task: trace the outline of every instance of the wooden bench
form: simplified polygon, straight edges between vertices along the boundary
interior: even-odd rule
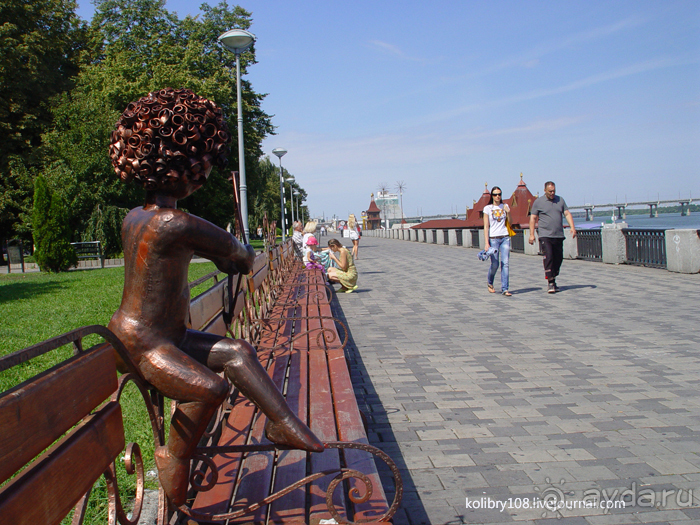
[[[228,281],[216,272],[190,285],[213,280],[213,285],[190,302],[190,327],[245,338],[257,345],[261,362],[286,398],[289,405],[326,445],[324,453],[313,454],[274,445],[264,437],[265,418],[251,402],[234,390],[216,415],[193,460],[190,506],[171,509],[160,489],[157,523],[280,523],[314,523],[334,517],[338,523],[388,521],[397,509],[403,492],[398,470],[389,456],[368,444],[361,414],[357,406],[344,353],[347,331],[341,340],[336,327],[344,325],[332,317],[329,290],[320,271],[303,269],[288,243],[257,256],[251,275],[244,277],[231,313],[226,287]],[[91,486],[103,473],[108,481],[110,523],[128,523],[120,502],[113,461],[123,452],[125,442],[119,397],[126,381],[134,381],[143,395],[151,421],[155,446],[164,445],[164,399],[140,378],[121,343],[107,328],[96,326],[79,329],[0,359],[0,371],[71,343],[76,347],[75,356],[0,395],[0,483],[17,475],[0,490],[0,515],[4,523],[58,523],[76,506],[74,523],[81,523]],[[132,523],[137,522],[143,498],[143,467],[138,446],[128,445],[125,457],[130,472],[137,472],[137,491]],[[392,505],[388,504],[373,458],[382,458],[393,472],[396,486]],[[108,342],[83,351],[82,338],[97,333]],[[131,371],[117,380],[115,349]],[[229,326],[225,321],[228,312],[233,321]]]
[[[82,523],[89,495],[94,484],[101,475],[105,476],[108,491],[110,523],[129,523],[120,500],[114,460],[125,450],[125,439],[121,407],[118,400],[127,381],[135,381],[145,395],[146,390],[138,378],[120,341],[104,326],[88,326],[0,358],[0,371],[4,371],[72,343],[75,350],[73,356],[23,382],[0,395],[0,483],[10,480],[0,491],[0,522],[15,525],[57,524],[75,508],[73,524]],[[144,473],[139,446],[131,442],[126,448],[124,460],[129,474],[137,473],[136,497],[132,512],[135,524],[140,514],[144,492]],[[132,371],[118,379],[113,347],[118,351]],[[101,335],[108,342],[83,350],[82,339],[91,334]],[[160,418],[149,403],[150,418],[156,425]]]
[[[397,509],[402,495],[400,476],[392,460],[381,451],[369,445],[352,386],[344,353],[347,331],[341,340],[336,327],[344,325],[332,317],[330,302],[331,292],[321,271],[304,269],[294,255],[290,242],[256,259],[253,271],[246,279],[245,308],[241,307],[243,292],[239,292],[231,332],[245,336],[257,347],[260,360],[294,411],[326,445],[327,451],[317,454],[275,446],[266,439],[264,433],[266,419],[251,402],[234,391],[210,441],[198,449],[199,459],[192,488],[212,487],[205,491],[197,491],[191,508],[179,509],[190,517],[189,523],[315,523],[334,518],[337,522],[371,522],[388,521]],[[220,332],[226,328],[222,321],[225,302],[224,283],[220,281],[192,301],[191,318],[193,327]],[[383,459],[394,472],[396,487],[393,503],[389,505],[372,456]]]

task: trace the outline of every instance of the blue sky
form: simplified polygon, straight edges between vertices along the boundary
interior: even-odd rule
[[[277,146],[289,150],[282,163],[308,192],[311,213],[344,216],[365,210],[380,183],[405,182],[404,213],[408,216],[461,212],[480,196],[485,184],[501,186],[507,195],[517,186],[520,172],[533,193],[541,192],[543,182],[552,179],[569,205],[646,200],[700,196],[700,3],[696,1],[413,1],[357,0],[353,2],[245,0],[239,4],[252,13],[258,63],[249,69],[248,78],[258,92],[269,93],[263,105],[278,131],[262,145],[268,154]],[[169,0],[166,7],[182,16],[197,13],[199,2]],[[78,14],[89,20],[93,8],[84,0]]]

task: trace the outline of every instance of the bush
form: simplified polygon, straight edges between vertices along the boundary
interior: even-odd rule
[[[52,194],[43,176],[38,176],[35,182],[34,203],[32,218],[33,235],[36,248],[34,256],[42,271],[55,272],[66,271],[70,268],[77,265],[77,255],[70,243],[71,237],[71,231],[69,226],[67,210],[64,201],[60,196]]]

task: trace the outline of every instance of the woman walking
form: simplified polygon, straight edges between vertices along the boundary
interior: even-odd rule
[[[337,267],[330,267],[327,272],[328,278],[331,283],[341,283],[340,292],[351,293],[358,288],[357,281],[358,275],[354,263],[352,254],[336,239],[332,239],[327,242],[330,249],[329,257],[336,263]]]
[[[349,237],[353,244],[352,250],[352,254],[354,259],[359,259],[358,253],[359,247],[359,241],[360,237],[358,229],[358,225],[354,214],[349,214],[348,225]]]
[[[487,276],[487,284],[489,293],[496,293],[493,285],[496,272],[499,266],[499,256],[501,269],[501,294],[509,297],[513,295],[509,290],[509,267],[510,237],[506,224],[506,220],[510,221],[510,207],[502,202],[502,191],[499,187],[495,186],[491,189],[489,204],[483,208],[485,251],[493,247],[496,251],[490,255],[491,261]]]

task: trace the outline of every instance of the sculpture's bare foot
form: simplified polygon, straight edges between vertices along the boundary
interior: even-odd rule
[[[269,420],[266,425],[265,432],[268,439],[274,443],[312,452],[322,452],[324,449],[324,445],[311,431],[304,423],[295,416],[276,422]]]
[[[156,448],[155,453],[155,460],[158,472],[160,482],[168,498],[174,505],[178,507],[185,503],[188,484],[188,479],[190,467],[190,461],[172,456],[166,446],[161,446]]]

